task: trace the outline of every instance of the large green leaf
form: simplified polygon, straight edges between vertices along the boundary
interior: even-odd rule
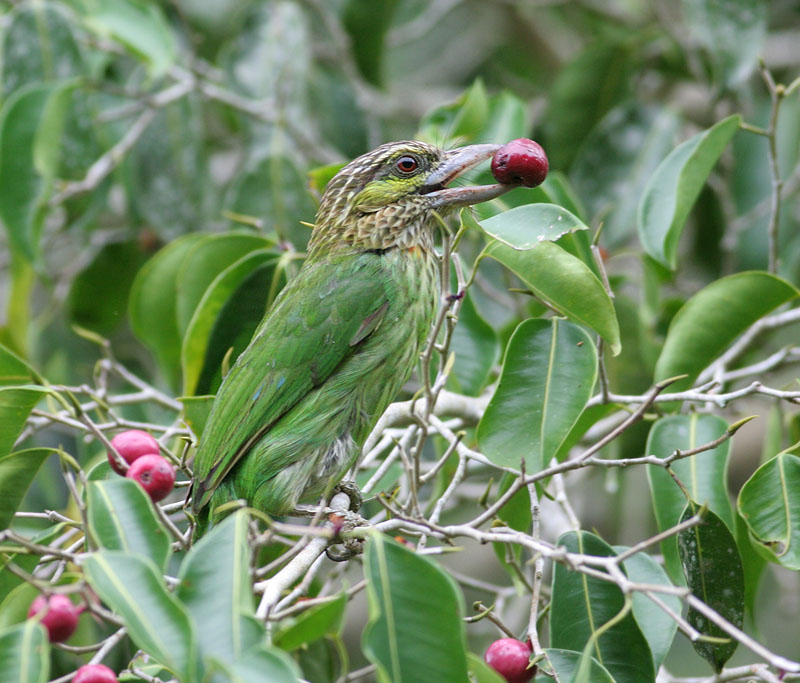
[[[517,275],[534,294],[574,321],[589,326],[605,339],[614,355],[618,354],[621,348],[619,328],[613,304],[601,282],[588,266],[556,244],[544,240],[534,249],[522,251],[513,249],[495,240],[486,247],[483,254],[497,260]]]
[[[28,574],[32,574],[39,562],[40,556],[33,553],[22,551],[17,553],[7,552],[0,555],[0,614],[4,613],[5,599],[11,592],[24,582],[23,578],[9,571],[3,571],[6,565],[11,562]],[[66,527],[66,523],[57,523],[47,527],[42,531],[29,537],[32,542],[42,545],[47,545],[63,533]],[[21,618],[25,619],[30,600],[25,606],[25,611]]]
[[[90,531],[100,547],[109,550],[119,550],[149,558],[164,572],[170,555],[171,538],[153,509],[153,503],[140,485],[130,479],[117,477],[109,480],[90,481],[88,485],[87,515]]]
[[[739,512],[746,525],[753,545],[765,558],[791,569],[800,569],[800,457],[783,451],[759,467],[741,488],[737,503]]]
[[[48,199],[56,172],[66,108],[75,82],[66,81],[59,83],[34,84],[20,89],[4,101],[0,116],[0,188],[0,219],[8,231],[10,247],[16,256],[32,261],[38,258],[38,244]]]
[[[271,648],[262,644],[247,651],[233,664],[232,671],[235,677],[233,683],[297,683],[301,676],[294,661],[284,652],[276,648]]]
[[[182,261],[177,277],[176,317],[179,333],[183,336],[205,293],[216,277],[235,262],[251,252],[271,246],[271,241],[256,233],[250,232],[231,232],[207,235],[192,245]]]
[[[241,353],[264,314],[270,300],[270,294],[275,295],[284,278],[276,269],[280,258],[270,249],[260,249],[247,254],[218,274],[208,287],[196,307],[185,333],[181,350],[181,359],[183,371],[184,394],[205,393],[215,390],[214,378],[222,373],[219,366],[230,348],[234,349],[231,362]]]
[[[454,582],[430,559],[419,555],[382,535],[375,534],[368,541],[364,562],[370,618],[363,635],[362,646],[367,657],[377,666],[379,682],[412,681],[418,683],[467,680],[467,669],[462,597]]]
[[[711,283],[688,300],[673,318],[655,369],[655,381],[687,373],[688,378],[672,384],[671,389],[678,391],[689,386],[701,371],[713,361],[729,345],[753,323],[782,304],[795,298],[800,292],[788,282],[766,272],[750,271],[727,276]]]
[[[516,207],[480,221],[481,228],[490,236],[508,246],[520,250],[532,249],[544,241],[555,241],[567,233],[588,228],[579,218],[563,207],[547,203],[532,203]]]
[[[250,553],[247,544],[248,516],[241,510],[217,525],[191,549],[182,563],[175,595],[186,607],[194,623],[199,650],[203,657],[212,657],[233,665],[248,650],[265,639],[264,628],[254,619],[250,575]]]
[[[50,448],[32,448],[25,450],[17,451],[0,457],[0,529],[6,528],[10,525],[15,513],[44,461],[53,453],[58,452]]]
[[[341,630],[347,603],[347,594],[342,593],[332,601],[315,606],[304,611],[287,626],[280,631],[273,640],[274,645],[286,651],[291,651],[328,635],[338,635]]]
[[[692,499],[710,508],[734,531],[734,522],[727,484],[727,469],[730,453],[730,439],[715,448],[690,457],[674,461],[670,467],[687,489]],[[676,449],[686,451],[716,439],[726,432],[728,425],[722,418],[712,415],[689,414],[664,417],[655,422],[651,428],[647,441],[646,452],[661,458],[671,455]],[[665,468],[651,465],[647,467],[653,507],[659,530],[663,531],[677,524],[686,505],[686,497]],[[661,546],[667,570],[674,581],[681,581],[682,573],[675,538],[671,537],[662,542]]]
[[[734,537],[726,524],[710,510],[704,510],[702,523],[684,530],[678,534],[678,545],[686,581],[693,594],[738,628],[742,628],[744,619],[744,581],[742,564]],[[738,642],[696,609],[690,606],[687,616],[689,623],[704,635],[730,639],[727,643],[693,641],[694,648],[719,674],[738,646]],[[695,502],[689,501],[680,521],[686,521],[701,511]]]
[[[550,642],[552,647],[582,652],[596,632],[610,620],[618,616],[625,606],[625,597],[614,583],[572,571],[560,563],[555,568],[553,578],[550,629]],[[652,655],[647,641],[631,612],[607,630],[595,641],[592,654],[608,671],[618,683],[643,683],[656,680]],[[560,537],[556,543],[568,551],[599,556],[614,556],[614,550],[594,534],[583,531],[570,531]]]
[[[44,683],[50,679],[50,648],[46,631],[38,621],[28,620],[0,632],[0,680],[10,683],[14,682],[27,683]]]
[[[343,5],[343,24],[350,36],[354,58],[362,74],[371,83],[379,87],[383,82],[383,63],[386,52],[384,45],[385,37],[397,8],[396,3],[376,3],[371,0],[347,0]]]
[[[641,592],[634,592],[633,597],[633,615],[648,643],[653,656],[654,668],[657,672],[671,646],[677,630],[677,622]],[[627,558],[623,563],[625,571],[630,579],[639,584],[673,586],[661,565],[652,557],[642,551]],[[683,608],[679,597],[661,592],[657,597],[678,615]],[[629,549],[623,546],[614,546],[615,552],[621,553]]]
[[[79,3],[84,11],[84,20],[87,26],[101,36],[110,37],[122,44],[134,55],[146,63],[150,74],[154,78],[163,75],[175,60],[177,49],[175,37],[159,5],[145,0],[83,0]]]
[[[555,318],[551,320],[531,319],[520,324],[509,341],[499,384],[478,426],[477,437],[482,451],[496,464],[518,468],[524,460],[528,474],[541,470],[555,454],[577,420],[591,395],[597,375],[597,357],[593,342],[585,331],[569,322]]]
[[[9,387],[22,384],[37,383],[41,381],[41,379],[36,371],[24,360],[10,349],[0,343],[0,387]]]
[[[198,680],[196,643],[191,620],[187,611],[165,587],[159,572],[152,561],[141,556],[119,551],[99,551],[86,556],[82,562],[85,578],[103,601],[123,619],[128,633],[135,644],[185,682]]]
[[[740,84],[750,75],[762,50],[767,28],[769,3],[765,0],[727,0],[723,3],[716,0],[681,0],[686,25],[690,33],[710,54],[716,81],[725,86],[734,86]]]
[[[177,384],[180,355],[181,339],[176,317],[177,277],[184,259],[196,242],[204,238],[202,233],[192,233],[175,240],[155,254],[142,268],[137,275],[131,288],[129,304],[129,312],[132,329],[137,336],[155,352],[162,370],[168,378]]]
[[[708,176],[741,122],[740,115],[732,115],[705,131],[697,134],[677,147],[664,159],[650,178],[641,197],[638,210],[638,229],[641,242],[645,250],[652,258],[671,269],[675,269],[678,242],[688,216]]]

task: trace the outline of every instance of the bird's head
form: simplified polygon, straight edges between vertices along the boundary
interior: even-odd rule
[[[433,211],[443,215],[452,209],[493,199],[514,186],[496,184],[481,186],[447,188],[448,184],[466,170],[491,157],[502,146],[484,143],[447,151],[415,140],[384,144],[350,162],[330,181],[322,198],[309,248],[311,255],[324,249],[367,250],[371,249],[408,248],[414,246],[431,247],[432,241]]]

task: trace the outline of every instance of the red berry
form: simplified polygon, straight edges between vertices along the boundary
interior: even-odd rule
[[[48,597],[40,594],[33,601],[28,611],[28,618],[32,618],[44,610],[45,612],[41,619],[42,624],[48,632],[50,642],[62,642],[68,639],[77,628],[79,615],[84,609],[75,605],[66,595],[54,594]]]
[[[547,157],[542,147],[537,143],[529,139],[521,138],[512,141],[503,146],[494,154],[491,165],[492,173],[495,179],[502,184],[521,184],[528,187],[536,187],[544,181],[548,173],[549,165]]]
[[[159,453],[159,445],[155,438],[147,432],[140,430],[127,430],[116,435],[111,441],[112,445],[129,465],[143,455]],[[111,451],[107,454],[110,465],[118,474],[125,475],[125,471],[119,466]]]
[[[101,664],[89,664],[80,667],[76,672],[71,683],[117,683],[118,679],[114,672],[106,666]]]
[[[148,454],[137,458],[130,466],[125,476],[138,482],[145,490],[154,502],[158,502],[167,496],[173,488],[175,481],[175,471],[172,465],[164,457],[154,454]]]
[[[535,671],[535,667],[527,668],[532,650],[530,646],[513,638],[503,638],[492,643],[487,650],[484,658],[487,664],[505,678],[508,683],[525,683],[533,678]]]

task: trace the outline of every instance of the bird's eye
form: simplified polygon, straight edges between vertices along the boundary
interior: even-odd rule
[[[411,156],[403,156],[398,159],[395,164],[396,169],[402,173],[406,174],[414,172],[418,167],[418,163],[417,159]]]

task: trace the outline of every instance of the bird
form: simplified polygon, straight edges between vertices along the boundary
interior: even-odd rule
[[[496,198],[512,187],[504,184],[446,187],[452,180],[494,154],[501,145],[478,144],[447,150],[418,140],[386,143],[346,164],[328,183],[319,205],[303,266],[281,291],[219,387],[193,460],[192,507],[201,533],[220,516],[213,511],[237,499],[272,516],[289,515],[299,502],[316,500],[330,494],[360,456],[361,447],[380,416],[408,380],[429,335],[439,299],[439,268],[433,240],[437,219],[455,209]]]

